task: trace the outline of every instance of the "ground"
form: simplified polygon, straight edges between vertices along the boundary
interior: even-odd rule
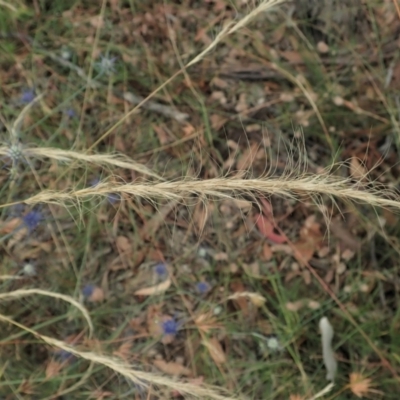
[[[0,298],[0,394],[2,399],[112,399],[229,398],[306,400],[311,399],[398,398],[400,363],[399,267],[400,241],[399,223],[400,73],[400,7],[397,0],[283,3],[257,12],[242,28],[223,34],[229,23],[237,23],[267,3],[250,0],[113,0],[100,2],[51,0],[17,1],[0,1],[0,127],[1,131]],[[343,192],[295,190],[265,196],[263,190],[222,189],[226,183],[265,179],[272,182],[311,177],[324,177],[328,174],[356,193],[371,192],[383,201],[392,200],[395,207],[377,207],[362,197],[353,203]],[[334,329],[332,344],[338,371],[327,371],[320,330]],[[203,191],[188,186],[201,182],[216,182]],[[186,69],[182,69],[206,49],[206,53]],[[334,375],[334,387],[325,377]]]

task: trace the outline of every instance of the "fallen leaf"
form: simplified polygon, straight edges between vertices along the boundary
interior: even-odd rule
[[[237,162],[237,169],[240,171],[247,171],[253,164],[256,157],[257,152],[259,148],[259,144],[257,143],[253,143],[242,153]]]
[[[166,132],[163,127],[155,125],[152,125],[153,128],[156,133],[159,140],[161,146],[163,146],[171,142],[171,139]]]
[[[215,338],[209,338],[211,339],[206,339],[203,341],[203,345],[207,348],[210,354],[215,363],[219,365],[225,363],[226,361],[226,356],[219,341]]]
[[[116,245],[119,251],[123,253],[131,252],[132,250],[132,246],[130,241],[127,237],[123,236],[118,236],[116,239]]]
[[[227,261],[229,258],[227,253],[223,252],[221,252],[213,254],[213,257],[215,261]]]
[[[45,373],[46,378],[49,379],[58,375],[63,365],[63,364],[53,359],[47,364],[46,368]]]
[[[344,104],[344,100],[343,98],[339,96],[335,96],[333,99],[333,103],[338,106],[340,106]]]
[[[298,394],[291,394],[289,398],[289,400],[305,400],[305,397]]]
[[[163,360],[159,359],[154,359],[153,363],[158,369],[167,374],[176,376],[178,375],[187,376],[191,376],[192,374],[191,370],[184,366],[178,363],[174,362],[167,362]]]
[[[238,102],[235,107],[235,109],[238,113],[246,111],[248,107],[247,101],[247,97],[246,93],[242,93],[239,95],[239,99]]]
[[[307,218],[300,231],[300,238],[297,242],[293,243],[295,250],[295,257],[298,258],[298,263],[308,263],[313,256],[316,251],[321,247],[323,238],[320,229],[320,225],[315,220],[315,216],[313,215]]]
[[[304,305],[304,300],[299,300],[295,302],[287,302],[286,305],[287,310],[294,312],[296,312],[300,310]]]
[[[329,52],[329,47],[325,42],[321,41],[317,43],[317,49],[320,53],[325,54]]]
[[[102,16],[101,15],[97,15],[92,17],[89,19],[91,25],[96,28],[100,28],[104,26],[104,20]]]
[[[102,288],[98,287],[94,287],[92,292],[88,299],[89,302],[100,302],[104,300],[105,296],[105,294]]]
[[[316,310],[320,308],[321,306],[322,305],[318,302],[314,300],[309,300],[307,304],[308,308],[313,309],[311,310]]]
[[[261,214],[256,213],[255,217],[255,221],[258,228],[261,234],[273,242],[279,244],[286,242],[286,238],[274,232],[274,226],[272,222],[268,218]]]
[[[281,56],[291,63],[295,64],[299,64],[303,63],[303,59],[299,52],[295,51],[283,51],[279,53]]]
[[[24,223],[23,222],[20,218],[14,218],[6,222],[0,226],[0,233],[2,234],[6,234],[10,233],[14,231],[20,226]]]
[[[350,161],[350,173],[352,177],[361,180],[365,179],[367,172],[366,168],[364,167],[362,163],[358,158],[353,156]]]
[[[128,361],[129,358],[132,353],[132,346],[133,342],[129,340],[126,340],[125,342],[121,344],[119,348],[115,351],[114,350],[113,355],[117,356],[121,358],[126,361]]]
[[[357,252],[360,247],[360,243],[358,239],[350,232],[340,220],[334,219],[336,220],[332,220],[329,226],[331,232],[340,242],[341,250],[348,249],[353,250],[351,251]]]
[[[141,289],[138,290],[134,292],[134,295],[141,296],[147,296],[161,294],[168,290],[171,285],[171,281],[168,277],[168,279],[161,283],[157,285]]]
[[[262,254],[263,256],[263,260],[268,261],[272,260],[273,254],[271,247],[268,243],[264,243],[263,248]]]
[[[211,127],[215,130],[217,131],[229,121],[229,119],[225,117],[223,117],[217,114],[212,114],[210,117]]]

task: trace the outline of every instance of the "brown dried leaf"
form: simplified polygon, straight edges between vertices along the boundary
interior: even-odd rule
[[[163,360],[159,359],[154,359],[153,363],[158,369],[167,374],[176,376],[178,375],[187,376],[191,376],[192,374],[191,370],[184,366],[178,363],[174,362],[167,362]]]
[[[296,312],[300,310],[305,304],[304,305],[304,300],[299,300],[295,302],[290,302],[286,303],[286,307],[289,311]]]
[[[246,111],[248,107],[247,98],[247,97],[246,93],[241,93],[239,96],[239,100],[235,107],[235,109],[238,113]]]
[[[321,41],[317,43],[317,48],[318,52],[323,53],[321,54],[325,54],[329,52],[329,47],[325,42]]]
[[[45,374],[46,378],[49,379],[58,375],[63,365],[63,364],[53,359],[51,360],[50,360],[46,367]]]
[[[289,400],[305,400],[305,397],[298,394],[291,394],[289,398]]]
[[[3,225],[3,222],[0,226],[0,234],[7,234],[12,232],[22,225],[22,220],[19,218],[14,218],[10,220],[5,222]]]
[[[172,280],[168,279],[163,282],[157,285],[141,289],[138,290],[134,292],[134,295],[141,296],[147,296],[161,294],[168,290],[171,285],[171,281]]]
[[[353,156],[350,161],[350,173],[352,177],[356,179],[361,180],[365,179],[367,172],[366,168],[364,167],[362,163],[358,158]]]
[[[259,144],[257,143],[253,143],[242,153],[237,162],[237,169],[240,171],[247,171],[253,164],[257,154],[259,148]]]
[[[128,340],[123,343],[120,346],[117,350],[113,352],[113,356],[114,355],[121,358],[126,361],[128,361],[132,353],[132,350],[131,352],[133,342],[129,340]]]
[[[97,15],[92,17],[89,19],[91,25],[96,28],[102,28],[104,25],[104,20],[102,16],[101,15]]]
[[[268,243],[264,243],[263,247],[262,256],[263,260],[268,261],[272,260],[273,254],[271,247]]]
[[[211,126],[212,128],[217,131],[229,121],[229,119],[225,117],[223,117],[217,114],[213,114],[210,116]]]
[[[280,54],[281,56],[291,63],[295,64],[299,64],[303,63],[303,59],[300,53],[296,51],[282,51]]]
[[[93,290],[92,294],[88,297],[88,301],[91,302],[100,302],[104,300],[105,296],[105,294],[102,288],[98,287],[95,287]]]
[[[203,342],[204,346],[209,350],[210,355],[216,364],[220,365],[226,362],[226,356],[219,341],[215,338],[211,338],[209,339],[205,339]]]
[[[124,253],[127,252],[132,252],[132,246],[130,241],[127,237],[123,236],[118,236],[116,239],[116,245],[119,251]]]
[[[171,142],[171,139],[166,131],[160,126],[152,125],[153,128],[156,133],[159,140],[161,146],[165,145]]]
[[[342,250],[349,249],[355,252],[359,250],[360,246],[360,242],[344,225],[340,220],[332,220],[329,227],[331,232],[340,242],[340,246]]]

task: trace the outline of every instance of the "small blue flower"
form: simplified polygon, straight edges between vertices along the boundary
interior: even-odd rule
[[[63,362],[69,362],[75,360],[76,358],[73,354],[65,350],[62,349],[56,352],[56,356]]]
[[[70,118],[75,118],[77,115],[76,111],[74,109],[70,108],[69,108],[65,110],[65,114]]]
[[[113,205],[114,204],[121,200],[121,198],[120,194],[116,193],[111,193],[107,195],[107,199],[109,203]]]
[[[28,104],[32,102],[35,98],[36,97],[35,93],[33,89],[26,89],[22,91],[20,98],[20,102],[23,104]]]
[[[164,277],[168,272],[167,267],[165,263],[158,263],[158,264],[154,266],[154,270],[157,275],[161,277]]]
[[[92,295],[96,287],[96,286],[92,284],[88,284],[84,286],[82,290],[82,293],[85,298],[90,298]]]
[[[28,229],[30,233],[32,232],[39,226],[43,219],[43,215],[40,211],[34,210],[32,210],[22,217],[23,223],[24,226]]]
[[[95,178],[94,178],[91,180],[89,184],[90,184],[90,187],[95,187],[99,185],[101,181],[101,179],[97,177]]]
[[[206,282],[205,281],[201,281],[196,284],[196,290],[201,294],[205,294],[211,289],[210,285]]]
[[[109,204],[113,205],[119,201],[121,201],[121,195],[118,193],[109,193],[106,197]],[[102,181],[101,182],[101,178],[97,177],[95,177],[90,181],[89,186],[93,188],[98,186]]]
[[[164,336],[165,335],[176,335],[177,333],[179,328],[179,324],[173,319],[168,319],[162,323],[162,328]]]

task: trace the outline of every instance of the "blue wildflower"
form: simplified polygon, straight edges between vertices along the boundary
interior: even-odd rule
[[[64,363],[72,361],[76,359],[76,357],[71,353],[66,350],[60,349],[62,350],[60,350],[56,352],[56,356]]]
[[[69,108],[65,110],[65,114],[70,118],[72,118],[76,117],[77,114],[75,110],[71,108]]]
[[[24,226],[28,229],[30,233],[32,232],[39,226],[43,219],[43,215],[40,211],[34,210],[32,210],[22,217],[23,223]]]
[[[97,177],[95,178],[93,178],[90,182],[90,187],[95,187],[99,185],[101,181],[101,179]]]
[[[84,286],[82,290],[82,293],[85,298],[90,298],[92,295],[96,287],[96,286],[92,284],[88,284]]]
[[[165,263],[159,263],[154,266],[154,270],[157,275],[161,277],[166,276],[168,272],[167,267]]]
[[[107,195],[107,199],[110,204],[114,204],[119,201],[121,200],[121,198],[120,194],[116,193],[111,193]]]
[[[20,98],[20,102],[23,104],[28,104],[32,102],[35,98],[36,97],[35,93],[33,89],[26,89],[22,91]]]
[[[196,290],[201,294],[205,294],[210,290],[210,286],[207,282],[203,281],[196,283]]]
[[[178,331],[179,327],[178,323],[173,319],[168,319],[162,323],[162,328],[164,336],[165,335],[176,335]]]

